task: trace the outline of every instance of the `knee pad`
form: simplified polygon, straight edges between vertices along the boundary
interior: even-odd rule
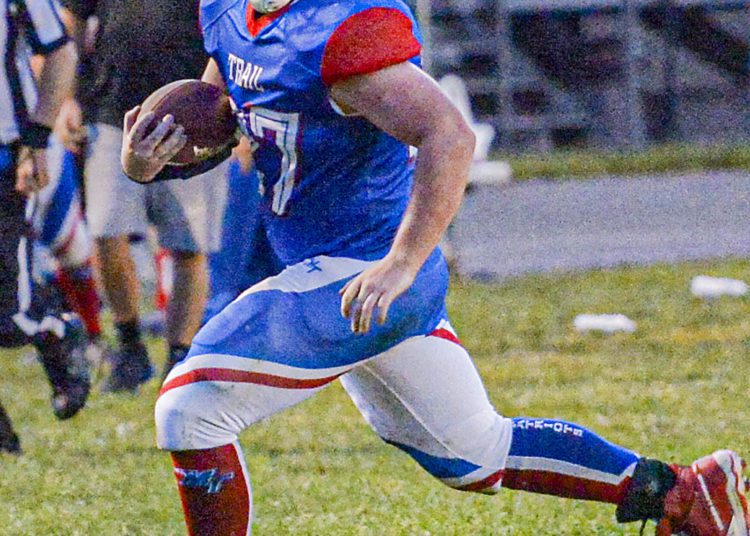
[[[226,420],[226,416],[218,405],[212,403],[214,386],[207,382],[186,385],[166,391],[157,400],[155,410],[157,445],[160,449],[172,451],[206,449],[228,444],[237,440],[237,435],[241,429],[234,424]]]

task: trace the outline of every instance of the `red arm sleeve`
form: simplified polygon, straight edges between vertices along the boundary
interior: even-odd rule
[[[325,46],[321,68],[321,76],[325,85],[329,86],[341,80],[354,75],[370,73],[392,65],[406,61],[418,55],[421,50],[421,45],[413,34],[411,21],[404,13],[394,8],[376,8],[367,9],[348,18],[334,31]]]

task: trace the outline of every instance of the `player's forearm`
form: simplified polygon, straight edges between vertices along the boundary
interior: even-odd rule
[[[86,48],[85,45],[87,21],[74,14],[73,12],[66,8],[62,8],[60,13],[62,21],[67,33],[74,44],[78,57],[84,57]],[[70,96],[73,97],[77,89],[78,79],[74,75],[70,90]]]
[[[201,81],[217,86],[226,92],[226,84],[219,68],[214,59],[210,59],[207,64],[201,77]]]
[[[419,269],[437,245],[461,204],[472,160],[475,140],[472,132],[464,122],[447,124],[424,139],[419,147],[411,199],[388,256],[416,271]]]
[[[38,84],[38,99],[36,107],[30,115],[30,121],[53,128],[58,113],[63,102],[71,95],[77,62],[77,56],[74,43],[70,42],[46,56]]]

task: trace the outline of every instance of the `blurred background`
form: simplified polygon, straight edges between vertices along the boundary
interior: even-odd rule
[[[749,235],[750,189],[747,173],[750,167],[750,2],[717,0],[413,0],[425,38],[424,64],[473,124],[478,144],[468,195],[445,244],[457,273],[492,280],[531,273],[750,255]]]
[[[562,148],[635,149],[667,142],[706,144],[746,141],[750,135],[750,109],[748,105],[748,57],[750,34],[750,3],[741,1],[709,0],[640,1],[634,0],[421,0],[416,4],[426,37],[428,70],[438,78],[452,72],[465,81],[476,119],[496,127],[493,148],[509,152],[545,152]]]

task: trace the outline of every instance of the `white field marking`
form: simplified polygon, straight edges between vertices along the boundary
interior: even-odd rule
[[[713,456],[727,478],[726,491],[730,503],[732,507],[733,517],[728,532],[728,536],[748,536],[748,529],[745,517],[745,511],[739,494],[744,492],[744,481],[741,474],[735,469],[741,466],[741,462],[735,454],[724,451]]]

